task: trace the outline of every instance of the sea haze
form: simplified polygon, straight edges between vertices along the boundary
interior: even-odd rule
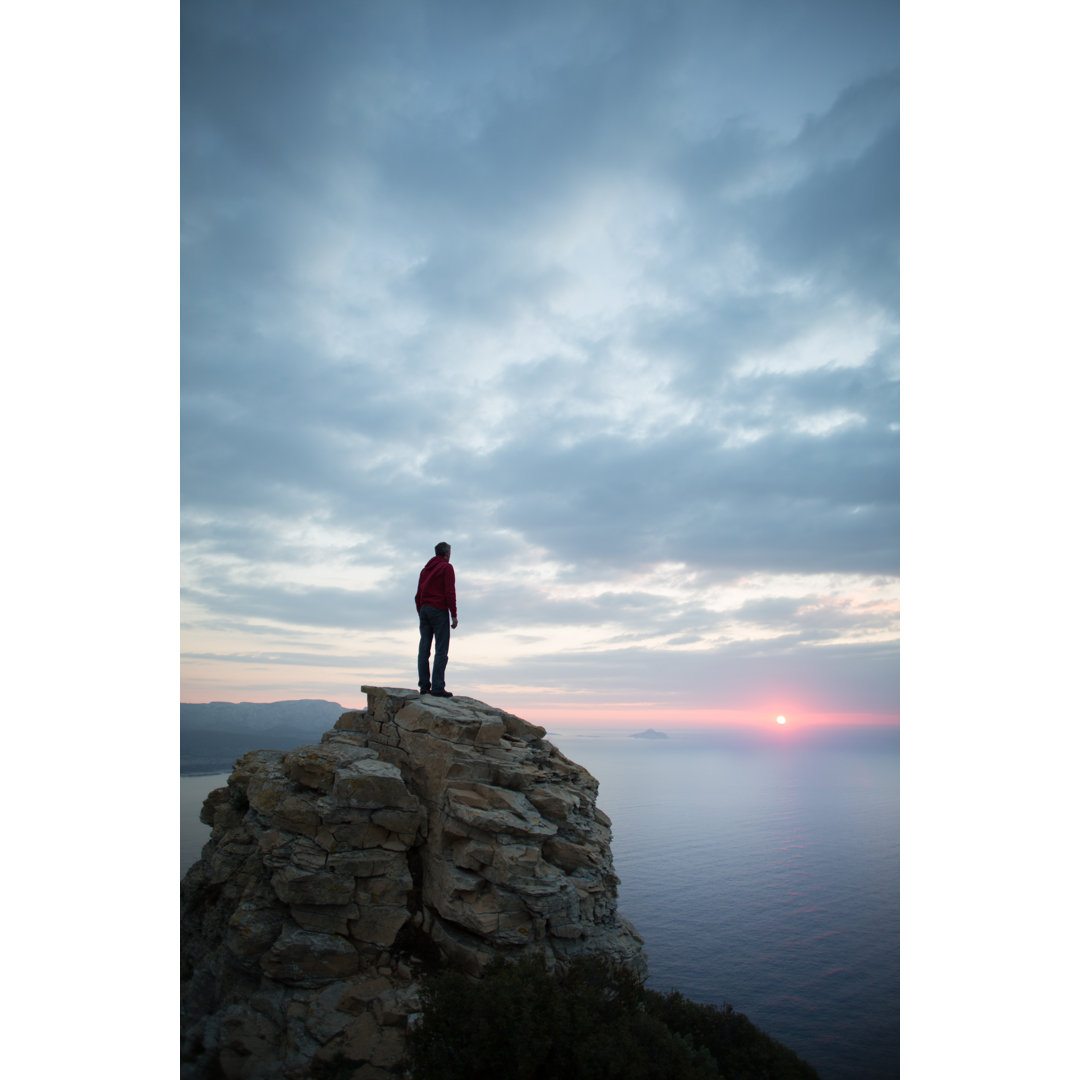
[[[620,909],[642,933],[650,961],[650,987],[662,991],[676,989],[702,1003],[730,1004],[817,1068],[823,1080],[891,1080],[899,1076],[899,740],[896,728],[769,732],[772,738],[730,729],[708,733],[663,729],[668,739],[637,739],[629,726],[624,733],[552,732],[548,739],[599,779],[599,805],[613,819],[613,850],[620,886]],[[197,859],[210,831],[197,820],[204,795],[227,782],[226,772],[211,776],[181,777],[181,874]]]

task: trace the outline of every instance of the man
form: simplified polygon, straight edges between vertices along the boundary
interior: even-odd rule
[[[447,664],[450,630],[458,627],[456,606],[455,573],[450,561],[451,545],[442,541],[435,546],[435,556],[431,558],[420,573],[415,602],[420,624],[420,642],[418,656],[419,693],[442,697],[454,696],[445,688],[445,669]],[[434,665],[429,674],[429,662],[432,639],[435,643]]]

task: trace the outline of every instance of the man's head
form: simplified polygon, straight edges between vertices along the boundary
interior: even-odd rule
[[[444,541],[437,544],[434,549],[436,556],[448,559],[451,553],[451,545]]]

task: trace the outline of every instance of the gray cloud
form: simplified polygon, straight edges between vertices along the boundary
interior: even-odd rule
[[[706,638],[716,625],[692,604],[615,585],[662,562],[680,564],[703,585],[754,575],[897,575],[899,458],[897,356],[898,88],[895,8],[855,3],[796,5],[423,3],[221,4],[194,1],[182,6],[182,519],[186,588],[199,628],[260,635],[259,623],[375,631],[409,624],[415,575],[436,539],[448,538],[481,624],[512,629],[524,609],[542,626],[625,621],[627,639],[667,632],[670,646]],[[797,642],[882,627],[850,604],[789,609],[778,595],[754,615]],[[566,589],[601,582],[605,595],[586,600],[518,580],[522,566],[543,557]],[[768,653],[768,663],[812,681],[813,650]],[[342,568],[340,586],[312,586],[311,575],[330,561]],[[669,647],[664,664],[702,664]],[[637,659],[615,649],[604,664]],[[251,654],[240,638],[230,656]]]

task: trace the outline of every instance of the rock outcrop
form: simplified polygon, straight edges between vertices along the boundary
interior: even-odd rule
[[[255,750],[239,760],[226,787],[210,793],[201,816],[213,829],[210,841],[182,883],[182,1077],[290,1078],[329,1075],[371,1080],[400,1075],[407,1018],[418,1010],[422,978],[445,963],[478,975],[494,956],[541,952],[553,967],[583,953],[600,953],[645,975],[645,958],[639,934],[616,910],[617,886],[610,850],[610,820],[596,807],[597,781],[544,739],[544,729],[474,699],[421,697],[414,691],[364,686],[369,708],[343,714],[321,743],[286,751]]]

